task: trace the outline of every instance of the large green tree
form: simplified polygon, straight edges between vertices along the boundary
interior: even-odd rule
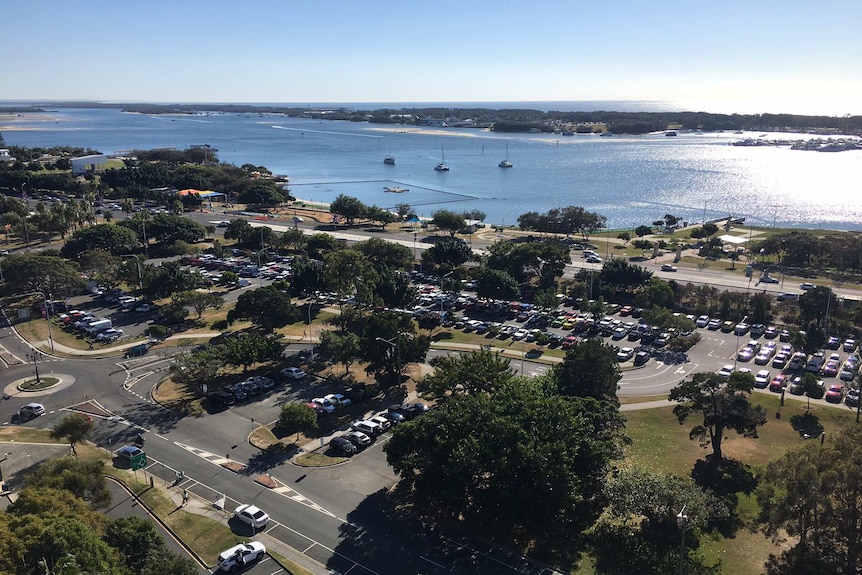
[[[617,397],[618,383],[622,377],[613,348],[599,340],[589,339],[578,343],[568,351],[562,363],[556,365],[550,370],[548,377],[561,395],[577,397],[589,397],[620,405]]]
[[[272,286],[266,286],[257,289],[245,292],[239,296],[235,308],[228,312],[228,321],[232,322],[238,319],[247,319],[263,329],[270,330],[298,321],[302,318],[302,313],[291,301],[289,296]]]
[[[373,313],[365,322],[361,345],[362,358],[368,363],[366,370],[391,383],[400,383],[402,370],[409,362],[423,362],[430,346],[430,342],[426,336],[417,334],[416,329],[411,317],[403,314],[391,312]]]
[[[607,285],[619,290],[630,290],[642,287],[650,283],[653,275],[652,272],[643,267],[628,262],[621,258],[611,258],[603,264],[600,274],[600,278],[603,284]]]
[[[824,444],[808,443],[788,451],[769,463],[761,474],[757,496],[766,533],[781,545],[782,551],[770,557],[765,570],[770,575],[800,575],[810,573],[833,573],[843,575],[858,575],[862,569],[862,428],[857,425],[845,425],[832,432]]]
[[[589,532],[590,545],[597,573],[624,573],[634,575],[666,575],[676,572],[681,566],[684,572],[691,575],[717,574],[721,566],[708,567],[698,551],[702,534],[710,529],[710,525],[727,518],[729,514],[728,509],[717,497],[704,491],[693,482],[670,474],[662,475],[634,469],[622,472],[608,481],[605,493],[608,504],[603,514]],[[680,536],[679,513],[685,514],[685,547],[684,564],[680,560]]]
[[[433,246],[425,250],[422,254],[422,261],[428,264],[449,268],[455,268],[469,261],[473,258],[473,254],[470,248],[464,241],[459,238],[444,238],[435,242]]]
[[[76,444],[88,439],[93,429],[93,419],[78,413],[73,413],[63,418],[55,427],[51,432],[51,436],[56,439],[65,439],[69,442],[72,453],[76,453]]]
[[[193,308],[197,314],[197,318],[200,319],[204,311],[209,308],[220,309],[224,302],[221,296],[217,294],[193,290],[189,290],[173,294],[173,299],[175,303]]]
[[[67,457],[45,461],[25,477],[25,486],[37,489],[47,487],[66,490],[78,497],[88,502],[95,508],[106,507],[111,501],[112,496],[106,485],[106,480],[102,472],[104,466],[102,460],[90,460]]]
[[[282,405],[279,413],[278,426],[287,434],[297,433],[296,440],[298,440],[300,433],[317,427],[317,417],[315,411],[303,403],[295,402],[289,402]]]
[[[510,300],[517,298],[520,294],[520,290],[517,282],[511,275],[504,271],[484,267],[478,269],[476,273],[476,289],[478,297],[487,299]]]
[[[320,344],[319,349],[335,363],[340,363],[344,365],[345,369],[345,373],[349,373],[350,366],[360,357],[361,351],[361,341],[358,335],[351,333],[343,333],[327,330],[322,333],[320,337]]]
[[[486,393],[491,393],[511,380],[515,375],[510,365],[510,360],[489,351],[475,351],[471,352],[444,356],[436,363],[434,372],[422,378],[417,384],[417,389],[430,396],[441,399],[451,395]]]
[[[1,262],[6,294],[20,294],[36,291],[42,291],[46,297],[63,298],[70,297],[83,291],[85,283],[81,276],[81,271],[78,265],[60,257],[37,255],[30,253],[24,253],[4,257]]]
[[[363,216],[367,209],[365,205],[357,198],[340,194],[330,204],[330,212],[345,219],[348,225],[353,225],[357,219]]]
[[[756,438],[758,428],[766,423],[766,411],[761,405],[751,405],[750,398],[754,384],[754,376],[750,373],[734,372],[727,381],[710,372],[700,372],[692,375],[684,380],[670,391],[669,401],[679,402],[674,408],[674,413],[682,426],[690,416],[698,414],[702,420],[689,432],[690,439],[699,441],[701,447],[711,447],[713,451],[712,456],[716,462],[723,459],[722,444],[726,431],[733,431],[745,437]]]
[[[529,543],[538,552],[571,560],[576,558],[581,548],[581,533],[597,518],[602,506],[602,488],[613,461],[621,457],[620,416],[613,404],[582,398],[562,398],[551,393],[540,381],[515,379],[490,395],[482,393],[455,396],[422,417],[396,428],[391,439],[384,447],[389,463],[401,478],[400,489],[409,499],[415,512],[432,520],[464,522],[487,529],[519,546]]]
[[[117,256],[134,252],[138,247],[138,237],[135,232],[127,227],[115,224],[98,224],[79,230],[73,234],[61,251],[64,257],[75,259],[81,254],[89,250],[102,250]]]
[[[449,210],[442,209],[435,211],[432,217],[432,224],[436,226],[440,230],[448,232],[452,237],[460,230],[464,229],[466,226],[466,222],[463,215],[457,213]]]
[[[370,238],[370,239],[354,244],[353,248],[366,256],[367,260],[372,263],[379,272],[384,269],[407,270],[412,269],[413,261],[413,255],[411,250],[407,246],[377,238]]]

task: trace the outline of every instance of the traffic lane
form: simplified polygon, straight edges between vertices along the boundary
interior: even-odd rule
[[[160,522],[154,520],[148,511],[140,505],[134,497],[125,489],[115,481],[107,479],[107,486],[112,495],[112,504],[104,513],[113,519],[133,516],[138,517],[152,524],[165,541],[169,549],[180,556],[188,558],[193,561],[201,574],[210,573],[199,565],[196,560],[176,539],[172,534],[165,529]]]

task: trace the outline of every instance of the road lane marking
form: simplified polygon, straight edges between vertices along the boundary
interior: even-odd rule
[[[269,490],[273,492],[300,504],[331,517],[336,518],[335,515],[307,498],[292,488],[282,483],[276,479],[269,476],[279,485]],[[202,459],[221,467],[232,460],[179,442],[173,442],[179,447],[196,455]]]
[[[420,555],[420,558],[434,565],[439,568],[444,570],[447,569],[443,565],[432,560],[424,556]]]

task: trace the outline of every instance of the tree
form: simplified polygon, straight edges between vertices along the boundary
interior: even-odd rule
[[[83,253],[89,250],[102,250],[116,256],[133,252],[138,248],[138,235],[132,230],[125,226],[116,224],[98,224],[76,231],[61,250],[63,256],[72,259],[76,259]]]
[[[766,568],[768,575],[815,573],[858,574],[862,557],[862,436],[862,429],[857,425],[847,425],[837,429],[824,444],[806,443],[769,462],[760,477],[757,498],[761,511],[760,520],[765,527],[766,533],[783,546],[779,556],[771,556]]]
[[[398,489],[409,496],[415,512],[432,521],[452,521],[485,527],[515,546],[529,541],[535,552],[571,560],[577,558],[582,531],[593,522],[601,510],[601,494],[611,463],[622,455],[622,439],[617,431],[623,423],[615,407],[608,403],[582,398],[563,399],[554,395],[538,381],[515,378],[491,395],[480,393],[452,397],[424,416],[396,429],[384,448],[389,463],[401,478]]]
[[[603,514],[589,532],[590,547],[595,558],[596,573],[626,573],[642,575],[664,575],[676,572],[680,564],[680,527],[677,522],[677,513],[684,509],[686,520],[685,550],[683,572],[690,574],[718,574],[719,567],[707,567],[698,551],[701,533],[707,530],[711,524],[729,517],[728,509],[718,498],[704,491],[691,481],[670,474],[660,475],[636,469],[622,472],[611,478],[606,488],[605,495],[608,505]]]
[[[329,289],[345,297],[355,297],[357,302],[366,303],[371,303],[371,297],[377,280],[376,273],[365,255],[353,249],[342,249],[324,254],[324,281]]]
[[[291,264],[293,274],[290,280],[289,289],[290,294],[294,296],[298,296],[311,293],[322,288],[324,284],[324,267],[322,262],[313,260],[306,256],[296,256]]]
[[[200,390],[204,384],[209,384],[217,376],[221,363],[214,349],[206,349],[195,353],[185,353],[175,356],[174,360],[169,369],[172,380],[176,383],[189,386],[195,389]]]
[[[664,218],[663,219],[664,222],[666,227],[672,227],[676,225],[678,223],[679,219],[678,217],[671,214],[665,214]]]
[[[232,322],[238,319],[247,319],[256,325],[266,330],[270,330],[292,323],[301,319],[301,313],[291,301],[289,296],[281,292],[273,286],[268,286],[245,292],[239,296],[235,308],[228,313],[228,322]]]
[[[155,215],[147,225],[147,233],[148,237],[154,239],[164,245],[170,245],[177,241],[183,241],[189,243],[194,243],[206,238],[206,230],[203,225],[181,215],[162,214],[160,213]]]
[[[241,366],[246,371],[254,364],[263,363],[280,359],[284,348],[276,339],[258,334],[251,334],[243,333],[229,338],[214,347],[212,352],[224,365]]]
[[[149,561],[162,554],[171,553],[166,544],[164,539],[156,529],[153,523],[138,517],[130,516],[107,520],[104,538],[107,544],[118,550],[126,565],[135,574],[143,573]]]
[[[411,250],[407,246],[377,238],[370,238],[370,239],[354,244],[352,248],[365,255],[367,259],[375,268],[379,272],[386,268],[397,270],[408,270],[412,268],[413,262],[413,255]]]
[[[580,342],[568,351],[563,362],[554,366],[549,373],[549,379],[559,394],[572,397],[588,397],[620,405],[617,397],[618,383],[622,377],[613,348],[599,340],[590,339]]]
[[[413,209],[410,204],[404,203],[399,203],[394,206],[397,214],[402,220],[412,213],[413,213]]]
[[[463,216],[450,210],[441,209],[433,213],[432,222],[438,229],[448,232],[453,237],[460,230],[464,229],[467,225]]]
[[[824,324],[827,308],[834,311],[840,309],[840,305],[833,291],[829,287],[823,286],[816,286],[815,288],[804,292],[799,298],[798,302],[802,321],[807,324],[815,320],[821,327],[825,327]]]
[[[645,225],[639,225],[635,230],[635,235],[640,238],[641,237],[652,234],[652,227]]]
[[[308,257],[312,259],[321,260],[324,256],[327,253],[341,249],[344,247],[336,238],[329,234],[321,233],[316,233],[307,237],[305,243],[306,250]]]
[[[520,291],[517,281],[510,275],[504,271],[484,267],[479,269],[476,275],[476,289],[478,297],[487,299],[510,300],[517,298],[520,293]]]
[[[510,360],[489,351],[474,351],[474,352],[443,356],[435,366],[434,372],[422,378],[417,384],[417,389],[426,394],[439,399],[458,394],[492,393],[512,379],[515,375],[510,366]]]
[[[371,222],[378,222],[384,229],[387,224],[392,223],[398,220],[398,216],[390,211],[386,209],[374,205],[372,206],[367,206],[362,214],[364,218]]]
[[[487,215],[484,211],[477,209],[465,210],[462,214],[461,214],[465,220],[473,220],[478,222],[482,222],[486,219]]]
[[[79,262],[82,272],[91,279],[109,290],[115,288],[119,282],[119,272],[122,261],[120,258],[102,250],[90,250],[83,253],[79,256]]]
[[[722,443],[726,431],[731,430],[745,437],[757,439],[757,428],[766,423],[766,411],[761,405],[753,406],[748,400],[753,388],[754,378],[751,373],[734,372],[726,382],[715,373],[700,372],[692,375],[673,388],[669,395],[669,401],[679,402],[673,409],[681,425],[692,415],[696,413],[702,415],[702,421],[690,431],[690,439],[699,441],[702,447],[712,446],[714,461],[723,460]]]
[[[367,208],[361,201],[354,197],[347,196],[343,194],[339,194],[330,204],[330,212],[344,218],[348,225],[353,225],[355,220],[363,216]]]
[[[70,444],[70,449],[73,454],[76,454],[75,444],[85,440],[91,435],[93,427],[92,419],[81,414],[73,413],[63,418],[51,432],[51,437],[57,439],[67,439]]]
[[[803,392],[806,396],[807,402],[806,414],[810,412],[810,398],[812,397],[819,398],[823,396],[823,389],[821,388],[817,378],[813,373],[804,373],[801,383]]]
[[[297,250],[301,249],[305,242],[305,236],[303,231],[298,228],[291,228],[284,231],[280,240],[281,244],[292,250]]]
[[[639,305],[646,308],[656,306],[668,309],[673,309],[675,299],[675,295],[672,287],[666,282],[660,278],[656,277],[650,277],[647,289],[636,296],[636,300]]]
[[[375,306],[379,303],[387,307],[394,308],[407,308],[412,306],[415,302],[417,295],[417,289],[411,285],[409,276],[392,269],[387,268],[377,273],[373,291]]]
[[[518,243],[510,241],[498,241],[489,248],[488,267],[505,271],[520,282],[524,282],[535,276],[539,276],[539,284],[541,288],[546,289],[554,285],[556,278],[562,276],[565,269],[565,265],[571,262],[568,248],[558,241],[547,241],[524,243]]]
[[[38,489],[48,487],[67,490],[76,496],[88,502],[95,508],[102,508],[110,504],[112,496],[106,485],[106,479],[102,473],[104,465],[101,460],[90,460],[66,457],[64,458],[48,460],[42,463],[32,472],[27,474],[25,478],[25,486]]]
[[[294,402],[290,402],[282,405],[279,415],[278,426],[287,434],[297,433],[295,441],[298,441],[300,432],[317,428],[317,417],[315,411],[302,403]]]
[[[368,363],[366,370],[387,381],[400,384],[402,370],[409,363],[423,361],[431,344],[427,337],[416,333],[414,324],[410,316],[392,312],[383,312],[371,315],[365,322],[361,345],[361,358]]]
[[[180,261],[164,261],[160,266],[146,265],[141,269],[143,281],[143,291],[151,297],[156,298],[165,297],[174,293],[196,289],[202,285],[201,275],[184,270]]]
[[[200,320],[204,311],[210,308],[219,309],[223,306],[223,301],[222,297],[216,294],[192,290],[188,290],[174,294],[172,298],[175,303],[186,306],[191,306],[197,314],[197,319]]]
[[[257,181],[238,193],[237,200],[241,203],[270,207],[275,206],[285,201],[285,196],[282,190],[279,190],[274,183],[265,181]]]
[[[321,335],[319,349],[335,363],[340,363],[344,365],[345,369],[345,374],[349,373],[351,364],[360,357],[361,349],[361,341],[358,335],[351,333],[339,333],[332,331],[324,331]]]
[[[617,289],[632,289],[639,288],[649,283],[653,277],[653,273],[645,268],[628,262],[621,258],[612,258],[604,263],[600,275],[600,279],[602,283]]]
[[[626,245],[631,239],[631,233],[627,231],[625,231],[618,234],[617,238],[622,240]]]
[[[450,268],[455,268],[472,259],[473,254],[468,245],[464,241],[459,238],[446,238],[436,241],[433,246],[425,250],[422,255],[423,261],[440,266],[444,266]]]
[[[6,293],[13,294],[22,294],[27,292],[40,291],[47,297],[64,298],[79,294],[85,288],[85,283],[81,277],[81,270],[77,264],[59,257],[39,255],[31,253],[23,253],[4,257],[1,262],[2,267]]]

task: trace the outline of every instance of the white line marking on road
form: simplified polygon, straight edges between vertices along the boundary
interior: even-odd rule
[[[420,558],[436,566],[441,569],[445,569],[445,567],[441,564],[431,560],[424,556],[420,555]]]
[[[311,543],[311,545],[310,545],[302,551],[302,554],[306,554],[309,550],[315,546],[316,546],[316,543]]]

